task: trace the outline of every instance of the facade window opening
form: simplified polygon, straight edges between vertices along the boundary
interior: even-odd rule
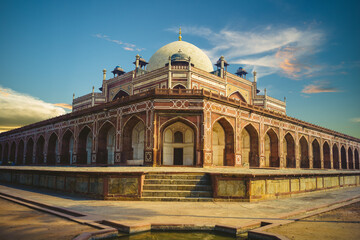
[[[177,143],[183,143],[183,136],[182,132],[178,131],[176,133],[175,131],[174,138],[174,142]]]

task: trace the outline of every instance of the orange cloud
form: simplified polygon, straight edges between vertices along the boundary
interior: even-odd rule
[[[318,82],[314,82],[314,84],[312,84],[305,86],[303,90],[302,89],[302,93],[311,94],[319,93],[330,92],[339,92],[340,90],[336,88],[330,86],[328,82],[324,81],[320,82],[319,80]]]
[[[60,107],[67,109],[72,110],[72,105],[65,103],[56,103],[52,105]]]

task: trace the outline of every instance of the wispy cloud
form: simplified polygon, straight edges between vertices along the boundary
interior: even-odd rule
[[[293,79],[300,79],[311,75],[323,69],[325,67],[308,62],[307,57],[322,50],[321,46],[324,40],[324,34],[321,30],[307,29],[303,30],[293,27],[282,28],[270,26],[246,31],[236,30],[232,30],[225,28],[215,33],[211,28],[188,26],[182,28],[183,34],[195,35],[207,39],[213,47],[209,49],[204,50],[214,63],[222,54],[231,64],[240,64],[245,65],[248,69],[255,70],[259,73],[259,77],[275,73],[281,73]],[[169,28],[168,31],[177,32],[178,28]]]
[[[358,118],[354,118],[350,119],[351,122],[360,123],[360,117]]]
[[[67,112],[64,108],[69,108],[69,104],[54,104],[45,102],[32,96],[17,92],[11,89],[0,86],[0,132],[9,130],[29,124],[64,114]]]
[[[314,83],[306,86],[304,88],[302,91],[302,93],[311,94],[319,93],[323,93],[328,92],[326,93],[333,92],[339,92],[340,90],[331,86],[329,82],[325,81],[315,81]]]
[[[119,40],[111,39],[110,36],[101,34],[95,34],[94,37],[106,40],[110,42],[111,42],[115,43],[119,45],[122,45],[122,48],[127,51],[134,51],[136,50],[140,52],[141,51],[145,50],[145,48],[139,48],[134,44],[123,42]]]

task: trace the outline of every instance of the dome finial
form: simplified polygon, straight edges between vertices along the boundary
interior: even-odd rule
[[[181,41],[182,41],[181,31],[181,27],[180,26],[179,32],[179,36],[178,40]]]

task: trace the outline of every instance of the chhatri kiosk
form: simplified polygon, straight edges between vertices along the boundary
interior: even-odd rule
[[[179,39],[162,47],[152,55],[148,62],[140,56],[136,56],[133,71],[126,72],[118,65],[112,72],[113,76],[108,78],[104,69],[101,92],[95,92],[73,99],[73,112],[6,132],[0,134],[0,155],[3,165],[10,163],[17,165],[39,166],[78,166],[76,171],[87,172],[79,166],[186,166],[205,167],[204,169],[225,169],[234,173],[241,170],[262,168],[262,175],[266,168],[275,169],[275,174],[316,173],[321,175],[321,181],[315,176],[308,185],[313,189],[359,184],[359,161],[360,139],[293,118],[286,115],[286,102],[266,95],[258,95],[256,72],[253,72],[253,81],[247,80],[247,72],[240,67],[234,75],[227,70],[228,63],[222,55],[216,63],[215,70],[208,56],[196,46],[182,40],[180,31]],[[140,176],[137,183],[139,186],[138,197],[142,195],[144,179]],[[213,185],[219,190],[222,183],[219,179],[212,176]],[[349,173],[352,177],[347,184],[339,178]],[[251,195],[250,186],[244,183],[245,194]],[[330,173],[336,175],[335,179],[324,179]],[[291,181],[287,179],[289,186],[284,192],[291,192]],[[300,181],[296,192],[301,192],[301,185]],[[225,184],[234,184],[239,188],[239,184],[229,181]],[[18,171],[28,169],[19,166]],[[4,168],[11,172],[10,168]]]

